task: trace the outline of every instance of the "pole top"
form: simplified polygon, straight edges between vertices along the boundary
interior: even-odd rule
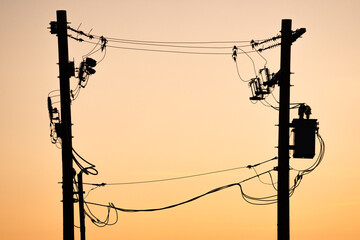
[[[282,19],[282,27],[281,31],[291,31],[292,21],[291,19]]]

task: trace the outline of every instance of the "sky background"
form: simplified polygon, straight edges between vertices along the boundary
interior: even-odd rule
[[[279,34],[282,19],[292,19],[292,30],[303,27],[308,31],[292,46],[291,75],[291,102],[305,102],[312,107],[313,117],[319,120],[319,131],[325,141],[326,151],[323,162],[313,173],[306,176],[290,201],[291,239],[360,239],[359,148],[359,89],[358,72],[360,47],[356,41],[360,36],[360,2],[351,0],[337,1],[229,1],[144,1],[38,1],[0,1],[1,9],[0,108],[2,112],[0,120],[0,169],[1,209],[0,234],[2,239],[62,239],[62,223],[61,152],[49,139],[48,93],[59,88],[57,38],[48,31],[49,21],[56,21],[56,10],[66,10],[70,24],[75,29],[81,24],[81,30],[102,36],[130,39],[164,41],[204,41],[265,39]],[[227,55],[189,55],[125,50],[109,48],[103,61],[96,66],[96,74],[90,77],[88,85],[72,104],[73,146],[84,158],[96,165],[99,176],[84,176],[84,181],[100,183],[124,182],[175,177],[255,164],[276,156],[278,111],[258,103],[253,105],[249,100],[250,88],[239,79],[232,57],[230,44]],[[238,188],[234,187],[173,209],[149,213],[119,213],[119,222],[113,226],[98,229],[87,218],[86,231],[87,239],[252,239],[276,239],[277,223],[276,205],[254,206],[244,201]],[[120,208],[156,208],[183,201],[220,186],[240,181],[255,174],[252,170],[242,169],[225,173],[169,182],[123,186],[108,186],[92,191],[86,200],[106,204],[111,201]],[[69,55],[78,67],[82,58],[94,46],[69,39]],[[247,193],[254,196],[274,195],[274,190],[255,179],[243,185]],[[278,72],[280,61],[280,47],[263,52],[271,72]],[[254,75],[250,60],[243,55],[238,58],[240,72],[245,79]],[[312,164],[314,160],[292,159],[291,166],[304,167]],[[106,208],[91,207],[100,220],[106,217]],[[251,54],[259,70],[265,62],[256,54]],[[274,167],[277,162],[270,162],[256,170],[265,171]],[[92,56],[99,61],[103,55],[99,52]],[[75,238],[79,239],[79,230],[75,228]],[[72,87],[76,85],[76,78],[71,78]],[[75,223],[79,222],[76,206]],[[296,117],[296,111],[292,111],[291,118]],[[273,92],[277,98],[278,88]],[[269,101],[276,104],[270,96]]]

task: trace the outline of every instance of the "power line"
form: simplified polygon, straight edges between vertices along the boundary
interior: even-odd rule
[[[95,39],[101,40],[106,39],[106,42],[110,42],[124,44],[128,44],[148,46],[159,47],[171,48],[200,49],[228,49],[232,47],[226,46],[195,46],[198,45],[207,45],[230,44],[228,45],[244,44],[237,47],[252,47],[253,51],[243,52],[243,54],[251,53],[256,52],[264,59],[266,65],[267,61],[259,52],[263,51],[270,48],[275,46],[264,47],[260,49],[256,49],[257,46],[267,43],[271,41],[275,41],[281,37],[281,34],[271,38],[260,40],[243,40],[221,41],[163,41],[143,40],[108,37],[104,38],[103,36],[93,35],[89,33],[85,33],[79,29],[80,25],[77,29],[71,28],[69,25],[68,29],[78,34],[86,37],[90,39],[90,40]],[[130,50],[147,51],[169,53],[194,54],[220,55],[224,55],[229,53],[221,52],[201,52],[183,51],[167,50],[157,49],[137,48],[121,46],[108,46],[114,48]],[[68,36],[80,42],[92,43],[81,38],[70,36]],[[249,43],[245,45],[244,43]]]
[[[129,209],[116,207],[112,202],[108,205],[84,201],[88,204],[89,204],[102,207],[111,208],[124,212],[150,212],[164,210],[172,208],[186,204],[196,200],[210,194],[229,188],[235,186],[240,186],[240,190],[241,188],[241,183],[243,183],[257,177],[266,174],[274,170],[269,170],[267,171],[259,174],[248,178],[239,182],[226,185],[213,189],[203,194],[197,196],[185,201],[175,204],[163,207],[158,208],[144,209]]]
[[[271,161],[277,159],[277,157],[273,158],[254,165],[249,165],[245,168],[254,168],[256,175],[243,180],[239,182],[226,185],[213,189],[203,194],[197,196],[185,201],[175,204],[163,207],[158,208],[144,209],[129,209],[116,207],[112,202],[107,205],[85,201],[86,205],[87,204],[108,208],[108,215],[110,208],[124,212],[150,212],[164,210],[172,208],[186,204],[213,193],[235,186],[239,186],[243,199],[248,203],[255,205],[268,205],[277,203],[277,195],[273,195],[262,197],[254,197],[249,195],[245,193],[241,184],[255,178],[259,178],[262,183],[260,176],[267,174],[269,174],[271,180],[271,184],[277,192],[271,173],[274,169],[263,172],[259,174],[255,168],[260,165]],[[295,177],[293,186],[289,190],[289,198],[294,194],[295,190],[299,186],[304,175],[311,173],[321,162],[323,158],[325,151],[325,144],[321,136],[317,132],[317,136],[320,143],[320,150],[319,155],[316,161],[313,165],[306,169],[302,170],[298,170],[299,174]],[[220,172],[225,170],[216,171],[207,173],[204,174],[210,174]],[[232,169],[227,169],[224,171],[233,170],[238,168],[234,168]],[[190,175],[185,177],[191,177]],[[132,183],[138,183],[137,181]]]
[[[95,39],[99,40],[97,43],[68,35],[72,38],[80,42],[84,42],[94,44],[98,45],[100,40],[103,41],[105,39],[110,42],[114,43],[127,44],[147,46],[151,47],[172,48],[195,49],[231,49],[231,45],[236,44],[249,43],[249,44],[238,46],[241,47],[248,47],[252,46],[249,41],[158,41],[138,40],[108,37],[104,38],[103,36],[93,35],[87,34],[81,31],[68,27],[68,29],[81,35],[88,37],[90,40]],[[187,54],[191,54],[222,55],[226,55],[230,53],[226,52],[210,52],[188,51],[182,51],[162,49],[142,48],[130,47],[114,45],[106,45],[106,47],[129,50],[146,51],[157,52],[170,53]],[[229,44],[230,46],[208,46],[211,45],[217,45],[219,44]],[[201,44],[207,46],[197,46]],[[250,51],[247,53],[251,53],[256,51]],[[103,45],[102,49],[105,48],[105,45]],[[246,52],[243,53],[247,54]]]
[[[223,41],[225,40],[213,41],[162,41],[144,40],[126,39],[122,38],[106,37],[109,41],[119,41],[132,42],[143,43],[162,44],[227,44],[246,43],[250,43],[250,41],[248,40],[231,40]],[[102,36],[96,35],[91,35],[96,38],[100,38]]]
[[[247,168],[249,169],[266,163],[277,159],[277,156],[272,158],[264,161],[253,165],[242,166],[238,167],[225,169],[214,171],[196,174],[183,176],[177,177],[168,178],[151,180],[137,181],[129,182],[109,183],[82,183],[85,185],[101,186],[112,185],[125,185],[140,184],[151,183],[169,181],[177,180],[195,177],[203,176],[207,175],[214,174],[241,169]]]
[[[232,47],[231,45],[225,46],[205,46],[183,45],[179,45],[163,43],[156,43],[140,42],[136,41],[120,40],[109,40],[109,42],[119,43],[126,44],[138,45],[151,46],[162,47],[177,48],[181,48],[200,49],[231,49]],[[248,44],[246,45],[242,45],[237,47],[249,47],[252,45]],[[214,43],[217,44],[219,43]]]
[[[138,48],[121,46],[107,45],[106,47],[118,49],[130,50],[143,51],[155,52],[168,53],[184,54],[203,55],[229,55],[232,53],[230,52],[205,52],[187,51],[182,51],[170,50],[158,49],[142,48]],[[94,44],[96,43],[86,40],[84,40],[85,43]],[[256,51],[249,51],[246,53],[251,53]]]

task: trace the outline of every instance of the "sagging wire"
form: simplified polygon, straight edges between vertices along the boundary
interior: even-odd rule
[[[181,44],[189,44],[191,45],[196,44],[194,45],[201,44],[206,44],[204,45],[213,44],[232,44],[247,43],[250,41],[246,40],[236,40],[222,41],[224,40],[218,41],[160,41],[142,40],[128,39],[120,38],[108,37],[106,38],[110,40],[108,41],[118,42],[116,41],[140,43],[146,44],[144,43],[151,44],[170,44],[174,45]],[[96,35],[93,36],[96,38],[100,38],[100,36]],[[259,41],[264,41],[262,40],[256,40]]]
[[[226,185],[213,189],[203,194],[197,196],[185,201],[175,204],[163,207],[158,208],[142,209],[131,209],[115,207],[115,205],[113,204],[106,205],[102,204],[85,201],[88,204],[102,207],[111,208],[112,208],[119,211],[126,212],[152,212],[157,211],[164,210],[180,206],[194,201],[207,195],[212,194],[225,189],[236,186],[240,186],[241,192],[243,195],[241,184],[245,182],[258,177],[259,176],[266,174],[271,171],[273,171],[274,170],[269,170],[248,178],[239,182]],[[251,197],[245,194],[245,198],[248,199],[259,199],[257,198]],[[270,197],[264,197],[265,198],[263,199],[268,198]]]
[[[260,176],[258,178],[261,183],[265,185],[272,185],[277,192],[277,188],[275,186],[276,182],[275,184],[274,182],[270,171],[269,173],[269,177],[271,182],[269,183],[262,180]],[[258,175],[258,173],[256,169],[257,168],[253,166],[249,169],[253,169],[256,175]]]
[[[250,204],[255,205],[269,205],[277,203],[277,195],[273,195],[262,197],[253,197],[245,193],[240,183],[239,185],[240,189],[242,197],[243,197],[244,201],[245,201]]]
[[[316,135],[318,140],[320,144],[320,147],[319,154],[315,162],[309,167],[305,169],[301,169],[301,170],[290,167],[290,170],[297,171],[298,173],[295,177],[293,181],[293,185],[289,188],[289,197],[292,197],[296,189],[300,184],[303,179],[304,176],[311,173],[312,172],[320,165],[323,159],[325,152],[325,142],[317,130]],[[246,198],[243,199],[249,203],[257,205],[265,205],[272,204],[277,202],[276,195],[259,198],[250,197],[243,192],[242,192],[242,196]],[[275,190],[276,192],[277,190],[276,184],[273,180],[273,178],[271,172],[269,174],[271,182],[271,184]],[[261,180],[259,175],[259,181],[267,185],[271,185]],[[251,202],[255,200],[260,202],[259,203],[253,202]],[[253,167],[254,170],[257,175],[257,170]],[[242,187],[240,186],[241,190],[242,190]]]
[[[258,77],[256,70],[256,66],[254,61],[252,57],[248,54],[249,52],[244,51],[243,49],[238,46],[234,45],[232,49],[232,57],[234,61],[237,71],[237,73],[241,81],[246,82],[252,81],[250,80],[244,80],[241,76],[239,72],[238,63],[237,64],[237,59],[239,52],[238,53],[239,49],[243,55],[244,54],[251,60],[253,67],[254,72],[256,77]]]
[[[203,55],[229,55],[229,52],[210,52],[186,51],[171,50],[161,49],[144,48],[140,48],[130,47],[111,45],[107,45],[108,48],[113,48],[117,49],[130,50],[141,51],[150,52],[169,53],[184,54]],[[93,42],[84,40],[84,42],[91,44],[95,44]],[[251,52],[246,52],[249,53],[254,51],[249,51]]]
[[[147,51],[169,53],[194,54],[226,55],[230,53],[226,52],[210,52],[202,51],[204,52],[194,51],[185,51],[171,50],[171,48],[186,49],[204,49],[202,50],[211,49],[219,50],[224,49],[230,49],[230,46],[226,46],[223,44],[242,44],[238,47],[250,47],[250,44],[244,44],[250,41],[192,41],[188,42],[184,41],[149,41],[128,39],[107,37],[95,35],[90,35],[90,33],[87,34],[82,31],[79,31],[80,25],[78,29],[68,28],[79,35],[89,38],[89,40],[85,40],[77,37],[71,37],[79,41],[88,43],[95,44],[94,48],[90,52],[89,54],[93,54],[99,50],[95,50],[98,46],[101,41],[103,43],[101,49],[103,51],[105,45],[108,47],[129,50]],[[126,45],[138,45],[147,47],[149,48],[145,48],[129,47]],[[122,44],[120,45],[107,45],[107,42],[110,42],[114,44]],[[96,43],[90,41],[94,39],[99,41]],[[244,52],[246,54],[254,51]],[[106,39],[106,41],[102,40]]]
[[[294,105],[289,108],[291,109],[297,109],[301,107],[303,105],[305,105],[305,103],[290,103],[290,105]]]
[[[94,187],[89,190],[84,198],[85,199],[89,196],[90,192],[104,185],[98,185]]]
[[[92,212],[86,201],[85,200],[84,204],[86,207],[85,211],[85,215],[89,217],[92,223],[98,227],[102,227],[115,225],[118,221],[118,214],[117,210],[115,210],[116,218],[114,222],[109,224],[110,218],[111,209],[113,209],[116,207],[111,203],[109,203],[109,207],[107,209],[107,215],[105,219],[106,220],[99,220]]]
[[[102,58],[97,62],[97,64],[101,63],[104,59],[106,55],[106,43],[108,42],[104,42],[101,48],[104,53]]]
[[[233,51],[232,56],[233,59],[236,67],[237,73],[238,76],[241,81],[245,82],[249,82],[251,80],[245,80],[241,77],[238,66],[237,60],[238,50],[237,46],[234,45],[233,49],[231,50]]]
[[[271,94],[273,98],[276,102],[278,105],[280,103],[276,98],[273,93],[272,91]]]
[[[249,178],[241,181],[237,183],[228,184],[211,190],[203,194],[197,196],[188,200],[175,204],[163,207],[158,208],[142,209],[130,209],[115,207],[114,203],[109,203],[109,205],[100,204],[86,201],[86,205],[90,213],[92,213],[88,205],[93,205],[102,207],[106,207],[108,210],[108,215],[105,221],[100,221],[103,223],[109,222],[110,208],[114,209],[115,211],[130,212],[150,212],[163,210],[172,208],[189,203],[205,196],[234,186],[239,186],[241,193],[243,199],[248,203],[255,205],[268,205],[277,203],[277,195],[273,195],[261,197],[254,197],[249,195],[245,193],[241,184],[254,178],[262,179],[259,177],[265,174],[269,174],[271,181],[271,183],[276,191],[277,191],[273,178],[271,174],[271,170],[258,174],[256,171],[255,167],[266,162],[268,162],[278,158],[277,157],[267,160],[261,163],[253,165],[248,165],[247,168],[254,168],[256,175]],[[308,168],[303,170],[299,170],[299,174],[294,178],[294,182],[293,186],[289,190],[289,198],[294,194],[296,188],[299,186],[304,175],[308,174],[314,170],[321,162],[323,158],[325,150],[325,144],[320,134],[317,134],[320,145],[320,152],[316,162]],[[100,220],[88,213],[94,223],[99,223]]]
[[[309,167],[305,169],[299,170],[292,167],[289,169],[292,170],[297,171],[298,173],[294,179],[294,183],[292,187],[290,188],[289,192],[289,196],[291,196],[294,194],[295,190],[300,184],[304,176],[311,173],[312,172],[319,166],[323,159],[325,152],[325,142],[317,130],[316,135],[318,140],[320,144],[320,147],[319,154],[315,162]]]
[[[261,54],[260,53],[256,48],[253,48],[258,55],[265,61],[264,65],[264,69],[265,68],[268,62],[266,58]]]
[[[111,226],[112,225],[116,224],[118,221],[118,215],[117,211],[115,211],[116,217],[115,221],[112,223],[110,223],[110,214],[111,208],[108,208],[107,215],[105,219],[106,220],[101,220],[94,215],[90,209],[86,202],[84,202],[84,204],[86,208],[84,208],[84,212],[85,216],[89,217],[89,218],[93,224],[99,227]],[[73,178],[74,186],[74,193],[80,192],[79,191],[79,185],[78,187],[79,182],[77,182],[75,176],[76,175],[75,173]],[[79,202],[79,197],[76,193],[75,196],[75,202]],[[74,225],[75,227],[79,228],[78,226]],[[80,170],[83,171],[85,174],[85,171],[84,170]],[[108,204],[111,206],[111,203]]]
[[[88,175],[88,174],[93,175],[97,175],[98,173],[98,172],[95,167],[96,167],[95,165],[86,160],[76,152],[74,148],[72,149],[73,155],[73,159],[74,161],[81,171]],[[88,167],[85,167],[81,164],[77,158],[78,158],[87,164],[91,166]]]
[[[275,106],[271,104],[265,99],[261,100],[260,99],[261,104],[262,104],[267,107],[273,108],[275,110],[279,111],[279,107]]]
[[[103,227],[107,225],[111,225],[115,224],[118,220],[118,215],[117,211],[128,212],[150,212],[163,210],[172,208],[186,204],[196,200],[205,196],[234,186],[239,186],[243,197],[245,201],[252,204],[263,205],[272,204],[273,196],[261,197],[262,198],[254,197],[250,196],[244,193],[241,184],[255,178],[261,178],[259,177],[266,174],[270,174],[271,180],[272,178],[271,173],[272,169],[267,171],[262,173],[256,173],[256,175],[248,178],[237,183],[230,184],[219,187],[211,190],[205,193],[182,202],[175,204],[159,208],[143,209],[128,209],[115,207],[115,205],[111,202],[107,205],[100,204],[86,201],[84,202],[87,209],[86,214],[96,226]],[[89,205],[94,205],[108,208],[107,209],[107,216],[104,221],[100,221],[92,212]],[[272,161],[278,158],[274,156],[274,158],[266,160],[262,162],[252,165],[248,165],[245,167],[251,169],[271,161]],[[110,214],[110,209],[114,209],[116,213],[116,222],[109,224]],[[256,201],[261,201],[261,203],[257,203]],[[100,186],[96,186],[96,188]],[[266,201],[266,203],[263,202]]]
[[[100,39],[99,39],[93,48],[86,54],[81,57],[84,59],[89,56],[95,53],[101,49],[101,46],[99,49],[95,50],[99,45],[101,41]]]
[[[256,69],[256,66],[254,61],[252,57],[246,52],[244,50],[240,48],[237,49],[242,50],[240,51],[244,54],[251,60],[255,76],[258,77]]]
[[[99,187],[103,186],[118,185],[124,185],[143,184],[152,183],[168,181],[178,180],[190,178],[203,176],[208,175],[221,173],[231,171],[248,168],[249,169],[250,169],[275,160],[278,158],[274,157],[272,158],[264,161],[253,165],[242,166],[214,171],[189,175],[177,177],[168,178],[160,179],[149,180],[137,181],[128,182],[108,183],[82,183],[85,185],[90,185]]]
[[[84,198],[85,199],[88,197],[91,191],[95,190],[100,187],[114,185],[126,185],[139,184],[152,183],[168,181],[177,180],[188,178],[204,176],[207,175],[220,173],[230,171],[248,168],[246,169],[251,169],[269,162],[273,161],[277,159],[277,156],[272,158],[264,161],[253,165],[250,165],[232,168],[220,170],[209,172],[178,177],[169,178],[143,181],[130,182],[114,183],[99,183],[101,184],[93,183],[83,183],[83,185],[89,185],[96,186],[89,190]],[[255,174],[259,175],[257,172]],[[270,177],[272,177],[270,172]]]
[[[158,47],[175,48],[194,49],[228,49],[232,47],[226,46],[201,46],[177,45],[173,44],[155,43],[148,43],[132,41],[118,40],[109,40],[109,42],[121,43],[125,44],[136,45],[151,46]],[[248,47],[251,45],[240,45],[240,47]]]
[[[72,101],[76,100],[80,93],[81,87],[80,83],[79,85],[78,83],[75,88],[76,89],[71,89],[70,92],[71,99]]]

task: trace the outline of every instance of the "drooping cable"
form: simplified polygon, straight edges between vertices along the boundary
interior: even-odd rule
[[[262,197],[253,197],[245,193],[242,186],[239,184],[240,189],[243,199],[248,203],[254,205],[269,205],[277,203],[277,195],[273,195]]]
[[[229,188],[235,186],[241,186],[241,183],[243,183],[259,176],[267,173],[274,170],[269,170],[267,171],[259,174],[248,178],[239,182],[226,185],[213,189],[203,194],[197,196],[185,201],[175,204],[163,207],[158,208],[142,209],[131,209],[115,207],[114,203],[111,205],[107,205],[96,203],[86,201],[87,204],[89,204],[102,207],[110,208],[124,212],[148,212],[159,211],[168,209],[180,206],[191,202],[210,194]],[[250,198],[250,195],[245,197]]]
[[[325,143],[318,131],[316,133],[320,146],[319,154],[315,162],[309,167],[305,169],[299,170],[295,169],[291,167],[290,169],[293,170],[298,171],[298,173],[294,179],[294,183],[290,189],[289,190],[289,195],[291,196],[294,194],[295,190],[300,184],[304,176],[310,173],[316,169],[319,166],[323,159],[325,152]]]
[[[91,163],[86,160],[76,152],[74,148],[73,147],[72,152],[76,154],[74,155],[73,153],[73,159],[74,161],[81,171],[82,171],[86,174],[97,175],[98,173],[98,172],[95,167],[95,165]],[[82,166],[77,158],[79,158],[87,164],[91,166],[87,167]]]
[[[134,45],[152,46],[157,47],[175,48],[194,49],[229,49],[232,47],[226,46],[196,46],[196,44],[192,43],[194,45],[180,45],[165,43],[153,43],[143,42],[124,40],[113,40],[109,39],[109,42],[120,43]],[[238,47],[248,47],[251,45],[241,45]],[[212,43],[210,44],[220,44],[216,42]],[[228,43],[232,43],[234,42],[230,42]]]
[[[253,167],[256,167],[269,162],[277,159],[277,156],[272,158],[264,161],[253,165],[242,166],[214,171],[189,175],[177,177],[158,179],[151,180],[135,181],[128,182],[108,183],[84,183],[84,185],[102,186],[111,185],[124,185],[141,184],[152,183],[168,181],[179,180],[189,178],[197,177],[214,174],[226,172],[231,171],[248,168],[249,169]]]
[[[123,46],[111,45],[107,45],[108,48],[112,48],[119,49],[128,50],[143,51],[152,52],[169,53],[184,54],[203,55],[228,55],[231,53],[227,52],[209,52],[187,51],[183,51],[171,50],[161,49],[143,48],[127,47]],[[85,43],[94,44],[94,43],[90,41],[84,40]],[[254,51],[250,51],[246,53],[250,53]]]
[[[230,40],[226,41],[222,40],[216,41],[163,41],[143,40],[127,39],[121,38],[108,37],[106,38],[110,41],[118,41],[131,42],[142,43],[161,44],[232,44],[247,43],[250,41],[246,40]],[[100,38],[100,36],[98,35],[92,35],[96,38]],[[264,41],[262,40],[256,40],[259,41]]]

